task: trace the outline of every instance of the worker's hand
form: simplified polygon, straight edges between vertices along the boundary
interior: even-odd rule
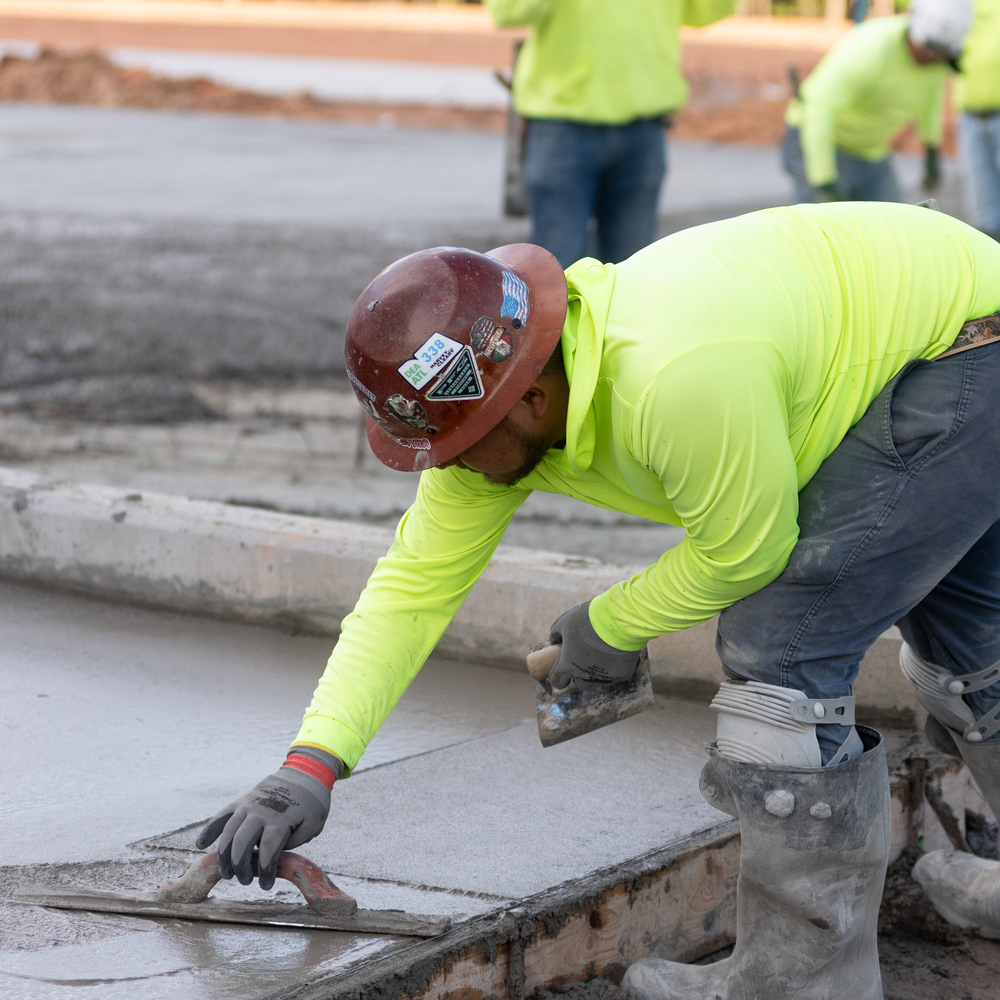
[[[632,677],[640,661],[641,651],[625,651],[609,645],[598,636],[589,619],[589,601],[566,612],[555,621],[550,629],[550,643],[561,643],[562,647],[560,658],[550,672],[548,680],[553,690],[563,689],[573,681],[578,688],[585,689],[598,684],[620,683]]]
[[[844,200],[838,189],[837,182],[829,182],[829,183],[815,186],[814,190],[816,203],[827,203],[837,201]]]
[[[927,146],[926,150],[925,159],[925,167],[922,185],[923,190],[929,193],[935,191],[939,187],[941,179],[940,156],[938,147]]]
[[[218,838],[219,872],[227,880],[235,875],[241,884],[248,885],[253,881],[253,850],[258,846],[258,868],[260,889],[269,890],[274,884],[278,859],[282,852],[308,842],[321,832],[329,813],[332,786],[337,776],[337,769],[315,758],[322,756],[339,765],[335,756],[311,749],[308,757],[291,752],[283,766],[257,784],[251,791],[227,805],[203,829],[195,842],[198,849],[205,849]]]

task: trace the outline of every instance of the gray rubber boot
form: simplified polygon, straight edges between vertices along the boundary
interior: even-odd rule
[[[737,893],[737,939],[732,957],[709,966],[691,966],[649,957],[630,966],[621,987],[642,1000],[882,1000],[882,991],[877,950],[877,922],[890,842],[890,799],[886,758],[880,734],[860,725],[857,729],[866,750],[861,756],[835,767],[806,768],[736,762],[723,757],[713,744],[702,778],[702,792],[711,804],[740,818],[741,856]]]
[[[955,926],[977,929],[980,936],[1000,940],[1000,863],[960,851],[938,850],[929,853],[919,860],[912,875],[923,888],[942,917]],[[930,714],[926,726],[927,738],[936,748],[962,758],[994,815],[1000,817],[1000,741],[994,739],[974,744]]]

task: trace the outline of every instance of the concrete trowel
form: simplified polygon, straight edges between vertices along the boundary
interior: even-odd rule
[[[275,902],[265,898],[257,901],[240,901],[207,898],[212,889],[220,880],[217,851],[198,859],[181,877],[163,885],[156,893],[132,893],[58,886],[28,886],[14,894],[12,901],[19,904],[149,917],[164,917],[225,923],[278,926],[434,938],[444,933],[450,924],[450,917],[412,914],[399,910],[359,910],[356,900],[339,889],[315,863],[297,854],[285,852],[278,858],[277,877],[290,881],[302,892],[307,905]],[[255,854],[254,875],[258,874]]]
[[[639,663],[631,679],[617,684],[602,684],[579,690],[573,683],[555,691],[547,678],[561,655],[562,644],[545,642],[533,647],[527,658],[528,669],[535,682],[538,734],[543,747],[553,746],[638,714],[655,707],[648,657],[645,647],[641,652]]]

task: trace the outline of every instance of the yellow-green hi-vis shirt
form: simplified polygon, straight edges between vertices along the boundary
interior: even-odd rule
[[[908,16],[901,16],[871,19],[855,27],[829,52],[801,86],[799,99],[791,99],[785,118],[786,123],[799,128],[807,178],[816,187],[837,180],[836,149],[840,149],[863,160],[878,161],[889,155],[891,141],[903,126],[915,120],[920,139],[929,146],[941,145],[946,81],[951,69],[942,62],[919,66],[910,54],[906,41]]]
[[[954,97],[956,106],[971,112],[984,111],[1000,111],[1000,0],[976,0],[974,24],[965,43],[960,65],[961,73],[956,83]]]
[[[590,124],[617,125],[678,110],[686,101],[689,88],[680,71],[681,43],[679,33],[681,25],[703,26],[734,13],[735,0],[484,0],[500,27],[530,26],[532,30],[518,58],[512,98],[517,109],[525,117],[568,120]]]
[[[616,267],[585,258],[567,270],[570,304],[561,340],[570,387],[565,449],[549,451],[537,469],[515,487],[491,486],[480,475],[455,467],[424,472],[414,504],[399,523],[394,543],[376,568],[343,630],[295,742],[319,745],[340,756],[349,771],[424,662],[487,563],[514,512],[533,490],[565,494],[595,505],[686,528],[685,539],[642,573],[611,588],[591,604],[591,620],[601,637],[619,648],[638,649],[650,638],[700,623],[773,580],[782,571],[797,540],[797,495],[889,380],[911,359],[933,357],[951,345],[963,321],[1000,309],[1000,244],[951,217],[910,205],[842,203],[769,210],[680,232],[652,245]]]

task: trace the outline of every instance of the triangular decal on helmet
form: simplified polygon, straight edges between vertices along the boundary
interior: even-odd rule
[[[478,399],[484,395],[483,385],[471,350],[467,345],[459,355],[448,367],[438,380],[426,393],[427,399],[448,400]]]

